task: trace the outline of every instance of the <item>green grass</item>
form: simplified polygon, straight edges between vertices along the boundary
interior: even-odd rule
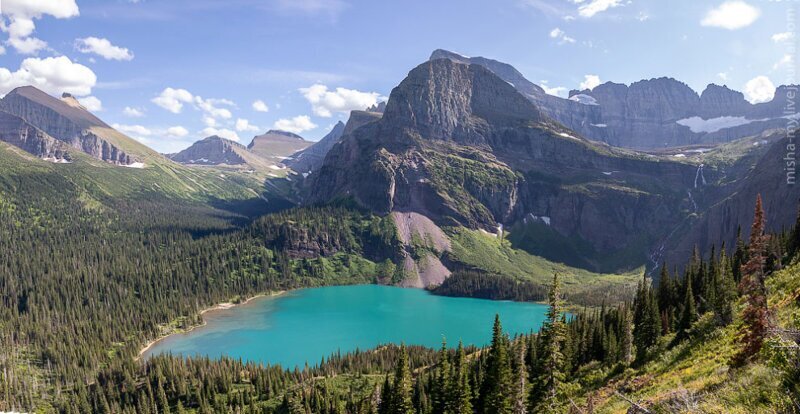
[[[584,304],[599,304],[604,299],[610,302],[627,299],[632,295],[636,284],[641,278],[642,268],[623,274],[604,274],[549,261],[543,258],[512,247],[509,241],[484,232],[460,228],[453,227],[445,229],[451,240],[453,258],[462,263],[487,272],[511,277],[518,280],[525,280],[544,285],[551,283],[553,273],[560,273],[565,292],[571,302],[580,302]]]

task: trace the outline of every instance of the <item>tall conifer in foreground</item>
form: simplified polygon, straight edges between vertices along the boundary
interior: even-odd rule
[[[741,365],[758,353],[762,346],[767,332],[768,318],[765,278],[765,272],[766,250],[768,238],[764,233],[765,227],[765,219],[761,196],[758,194],[756,202],[753,223],[751,227],[750,241],[747,252],[747,260],[742,266],[741,271],[742,277],[739,288],[745,299],[746,305],[742,315],[744,322],[744,332],[739,342],[743,346],[739,353],[735,355],[732,361],[734,365]]]
[[[564,363],[563,346],[566,335],[566,327],[562,319],[562,306],[559,278],[555,272],[549,295],[549,308],[541,331],[542,343],[542,353],[541,372],[535,383],[531,392],[531,412],[556,412],[560,388],[565,378],[563,370]]]
[[[512,407],[511,392],[513,385],[512,375],[509,351],[509,340],[503,332],[501,323],[498,315],[496,315],[494,324],[492,341],[487,362],[486,373],[483,381],[481,393],[481,412],[487,414],[512,414]]]

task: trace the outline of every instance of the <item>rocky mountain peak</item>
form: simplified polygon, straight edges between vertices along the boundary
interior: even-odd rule
[[[727,86],[721,86],[712,83],[707,86],[700,96],[700,101],[698,111],[698,116],[705,119],[726,116],[742,115],[750,109],[751,104],[745,100],[744,95],[740,92],[729,89]]]
[[[459,63],[449,59],[436,59],[417,66],[391,93],[382,122],[390,127],[409,127],[418,131],[425,139],[452,141],[469,144],[482,142],[479,131],[480,118],[488,122],[497,121],[522,123],[541,120],[541,115],[535,107],[509,84],[487,69],[479,65]]]
[[[188,148],[170,157],[174,161],[187,164],[214,165],[224,164],[227,165],[235,165],[244,164],[247,162],[243,153],[247,151],[243,145],[216,135],[213,135],[196,142]]]

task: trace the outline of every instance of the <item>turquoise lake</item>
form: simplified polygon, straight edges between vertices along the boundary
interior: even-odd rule
[[[541,304],[435,296],[423,290],[370,285],[357,285],[306,289],[289,292],[280,296],[259,298],[237,307],[207,313],[203,316],[207,324],[187,333],[172,335],[158,342],[145,353],[144,357],[162,353],[169,353],[187,356],[202,355],[212,357],[227,356],[248,361],[276,364],[291,368],[306,364],[313,365],[333,353],[372,348],[380,344],[401,342],[437,348],[441,346],[442,336],[446,337],[450,346],[455,347],[460,339],[466,344],[481,346],[489,343],[494,315],[499,314],[505,331],[511,334],[526,333],[540,329],[547,307]]]

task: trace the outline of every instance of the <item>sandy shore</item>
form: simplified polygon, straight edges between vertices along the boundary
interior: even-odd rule
[[[199,313],[201,317],[206,314],[212,312],[231,309],[237,306],[245,305],[253,300],[264,297],[274,297],[286,293],[286,291],[277,291],[266,294],[259,294],[248,298],[240,303],[226,302],[220,303],[211,307],[204,309]],[[185,330],[180,330],[164,334],[146,343],[146,345],[140,350],[135,359],[138,360],[153,346],[160,341],[171,335],[179,333],[188,333],[199,327],[205,326],[207,322],[203,319],[202,323],[198,325],[192,326]]]

